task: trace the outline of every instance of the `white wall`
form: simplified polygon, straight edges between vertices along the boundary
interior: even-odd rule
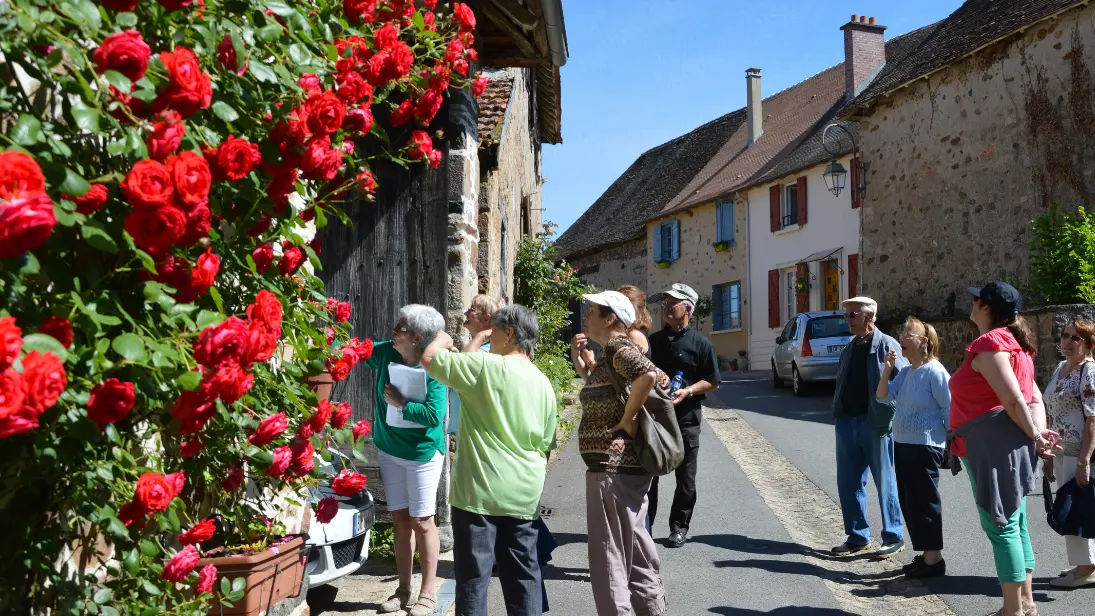
[[[749,209],[749,286],[748,290],[749,364],[751,370],[768,370],[775,341],[786,321],[785,309],[781,309],[779,328],[768,328],[768,271],[774,269],[793,270],[798,262],[815,252],[839,248],[840,278],[840,300],[848,299],[848,255],[859,253],[860,223],[860,209],[851,209],[851,188],[847,185],[838,197],[827,191],[822,174],[827,162],[780,179],[779,184],[789,183],[802,176],[807,176],[807,223],[797,229],[773,233],[770,229],[769,204],[769,189],[772,183],[752,188],[747,194]],[[821,310],[823,305],[823,281],[819,261],[809,264],[811,275],[810,310]],[[781,272],[781,307],[785,304],[784,277]],[[850,157],[841,158],[841,164],[847,169],[851,168]]]

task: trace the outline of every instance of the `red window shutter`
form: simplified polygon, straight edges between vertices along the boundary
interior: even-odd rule
[[[779,284],[780,274],[779,270],[769,270],[768,275],[768,319],[770,328],[778,328],[781,326],[780,319],[780,303]]]
[[[848,257],[848,292],[850,298],[858,295],[859,254],[850,254]]]
[[[807,223],[807,177],[799,177],[797,180],[797,212],[798,224],[802,225]]]
[[[781,230],[780,199],[781,187],[778,185],[770,187],[770,226],[772,233]]]
[[[851,189],[852,208],[855,209],[862,207],[862,196],[860,192],[860,186],[861,182],[860,177],[861,172],[859,159],[857,158],[851,160],[851,171],[850,175]]]
[[[797,312],[809,312],[809,290],[807,283],[806,288],[797,289],[796,308]],[[800,280],[806,280],[808,284],[809,270],[808,264],[801,263],[797,265],[796,277]]]

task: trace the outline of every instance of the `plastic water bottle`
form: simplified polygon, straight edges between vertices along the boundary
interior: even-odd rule
[[[680,388],[683,384],[683,371],[678,371],[672,380],[669,392],[670,395],[674,395]]]

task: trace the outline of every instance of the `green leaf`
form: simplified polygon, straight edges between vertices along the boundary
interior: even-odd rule
[[[199,389],[202,377],[200,372],[191,371],[186,373],[178,378],[177,382],[182,390],[189,391],[195,391]]]
[[[425,30],[426,26],[423,15],[419,12],[417,10],[414,14],[412,19],[415,26],[418,31],[421,32]]]
[[[111,588],[102,588],[94,593],[93,598],[94,602],[100,605],[108,603],[111,599],[113,594]]]
[[[129,361],[144,361],[146,358],[146,351],[144,342],[140,337],[132,333],[125,333],[114,338],[111,345],[114,351]]]
[[[95,3],[90,0],[68,0],[61,5],[62,11],[67,16],[77,23],[83,25],[87,29],[96,30],[100,28],[102,24],[101,15]]]
[[[238,577],[232,581],[231,589],[232,593],[241,593],[245,590],[246,586],[245,578],[241,577]]]
[[[81,233],[83,237],[88,244],[99,250],[113,254],[118,253],[118,247],[116,242],[108,233],[105,229],[105,225],[101,221],[88,219],[81,227]]]
[[[11,130],[9,136],[16,144],[27,146],[33,145],[39,142],[43,137],[41,127],[41,123],[36,117],[23,113],[19,117],[15,125]]]
[[[59,358],[62,362],[66,361],[68,357],[68,353],[61,343],[51,336],[45,334],[36,333],[23,336],[23,348],[24,352],[37,351],[40,353],[51,353]]]
[[[39,262],[33,253],[28,252],[23,255],[23,262],[18,272],[20,276],[38,274],[40,271],[40,266]]]
[[[102,616],[121,616],[117,609],[109,606],[103,605],[100,609]]]
[[[276,1],[268,1],[265,5],[268,10],[279,16],[287,16],[294,13],[295,9],[282,2],[274,0]]]
[[[249,71],[259,82],[277,83],[277,76],[270,68],[258,61],[249,63]]]
[[[142,588],[144,592],[152,596],[157,596],[163,594],[163,590],[148,580],[142,580]],[[144,542],[142,542],[143,547]]]
[[[107,481],[113,481],[114,477],[110,469],[104,466],[100,466],[96,468],[96,474],[100,477]]]
[[[123,559],[123,564],[126,571],[132,575],[135,575],[139,570],[139,553],[137,549],[131,549],[124,554]]]
[[[112,70],[108,70],[103,73],[103,77],[109,84],[114,86],[119,92],[127,94],[132,90],[132,83],[129,78],[117,71]]]
[[[142,554],[147,557],[155,557],[160,553],[160,549],[155,543],[147,539],[145,539],[140,541],[140,549]]]
[[[199,329],[204,329],[209,326],[218,324],[224,321],[226,317],[219,313],[206,310],[201,310],[197,316],[196,323]]]
[[[120,26],[126,28],[131,28],[137,25],[137,16],[131,12],[124,12],[118,14],[115,18],[115,23]]]
[[[172,507],[167,513],[167,518],[171,528],[172,532],[176,533],[180,532],[181,528],[181,522],[176,508]]]
[[[118,156],[124,153],[127,148],[127,139],[118,139],[107,144],[106,149],[109,154],[113,156]]]
[[[258,35],[260,39],[266,42],[271,42],[276,40],[282,36],[283,28],[279,23],[273,23],[258,29]]]
[[[26,32],[30,33],[34,31],[36,27],[36,22],[28,13],[20,12],[17,18],[17,23],[20,28]]]
[[[59,207],[54,209],[54,213],[58,223],[66,227],[71,227],[75,225],[77,221],[75,214],[64,207]]]
[[[230,580],[226,577],[221,577],[220,587],[222,594],[226,595],[231,592],[231,584]]]
[[[139,159],[143,159],[148,157],[148,151],[145,143],[139,130],[133,129],[127,134],[126,143],[126,150],[132,158]]]
[[[288,50],[290,58],[294,64],[301,66],[310,64],[312,59],[312,55],[308,50],[298,43],[294,43],[290,45]]]
[[[367,463],[368,461],[362,452],[358,451],[355,447],[352,452],[354,458],[363,463]],[[360,439],[360,442],[364,442],[364,439]]]
[[[129,534],[129,531],[121,521],[116,517],[112,516],[106,519],[107,531],[111,534],[120,539],[128,538]],[[136,554],[135,549],[132,553]],[[126,565],[128,569],[128,563]]]
[[[146,271],[154,274],[158,273],[154,259],[149,254],[142,250],[134,248],[134,252],[141,262]]]
[[[75,121],[77,126],[82,130],[95,133],[99,128],[100,114],[98,109],[86,106],[81,99],[77,104],[72,107],[71,112]]]
[[[220,294],[216,287],[210,287],[208,292],[210,296],[213,300],[219,312],[224,312],[223,302]]]
[[[212,111],[216,116],[226,122],[233,122],[239,119],[239,114],[232,106],[222,101],[217,101],[212,104]]]
[[[90,189],[90,184],[81,176],[70,169],[66,167],[65,172],[65,177],[59,188],[65,193],[78,197],[86,194]]]
[[[104,433],[110,442],[117,443],[121,442],[120,436],[117,430],[113,424],[108,424],[104,430]],[[112,477],[108,477],[108,480],[113,478]]]

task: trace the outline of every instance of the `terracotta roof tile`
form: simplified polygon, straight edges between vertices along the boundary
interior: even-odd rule
[[[479,113],[478,118],[478,130],[480,146],[490,146],[500,141],[503,121],[513,91],[513,77],[503,75],[490,80],[483,95],[478,98]]]

